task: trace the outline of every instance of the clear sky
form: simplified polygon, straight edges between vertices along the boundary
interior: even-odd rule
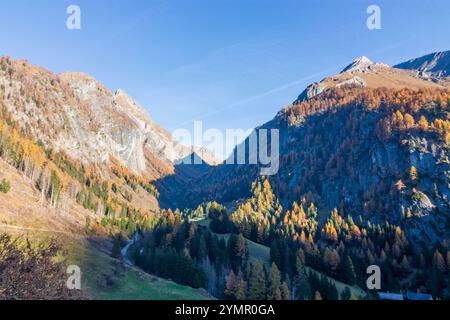
[[[0,55],[9,55],[16,59],[22,58],[55,72],[81,71],[92,75],[114,91],[119,88],[124,89],[148,110],[153,119],[170,131],[179,128],[193,129],[193,120],[203,120],[204,128],[233,129],[238,128],[249,129],[267,122],[284,106],[292,102],[309,83],[338,72],[358,56],[365,55],[373,60],[393,64],[439,50],[450,50],[450,0],[434,0],[339,0],[169,0],[0,0]],[[66,8],[74,3],[81,8],[82,29],[71,31],[66,28]],[[375,3],[381,8],[382,30],[370,30],[366,27],[367,7]]]

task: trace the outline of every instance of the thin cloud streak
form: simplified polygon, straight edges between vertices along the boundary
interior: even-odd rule
[[[188,121],[182,123],[178,126],[183,126],[191,123],[194,121],[198,121],[203,120],[212,116],[234,108],[244,104],[252,102],[271,95],[272,94],[279,92],[294,86],[302,84],[307,81],[338,71],[340,71],[340,67],[332,67],[334,68],[329,68],[304,77],[299,79],[292,82],[287,83],[251,97],[241,100],[224,107],[202,115],[200,115],[200,118],[192,119]],[[369,55],[373,55],[389,51],[407,43],[411,40],[409,39],[398,43],[384,47],[369,53]],[[345,65],[345,61],[342,65]]]
[[[294,81],[282,85],[266,91],[248,98],[246,98],[224,107],[216,110],[212,112],[201,115],[200,118],[194,119],[182,123],[178,126],[182,126],[193,122],[194,121],[203,120],[224,111],[232,109],[241,105],[256,101],[260,99],[289,88],[295,86],[302,84],[306,81],[319,77],[334,71],[339,70],[338,68],[331,68],[307,76]]]

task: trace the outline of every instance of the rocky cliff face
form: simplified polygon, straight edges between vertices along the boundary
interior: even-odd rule
[[[56,75],[42,68],[33,66],[24,61],[13,61],[8,58],[0,58],[0,84],[4,89],[4,96],[0,97],[3,105],[26,130],[48,147],[65,153],[72,158],[86,164],[93,164],[100,167],[107,166],[112,157],[118,160],[121,164],[137,173],[156,178],[173,171],[173,163],[191,154],[195,150],[181,145],[172,139],[171,135],[156,124],[136,101],[122,90],[118,90],[114,93],[90,76],[79,73],[67,73]]]
[[[416,71],[420,75],[426,77],[442,78],[450,76],[450,51],[446,51],[442,52],[438,52],[427,55],[404,62],[394,66],[395,68]]]
[[[296,103],[313,98],[328,89],[342,87],[347,85],[351,85],[360,87],[375,88],[383,87],[399,89],[404,88],[408,88],[415,89],[427,87],[445,87],[449,85],[446,79],[434,79],[434,81],[426,74],[415,72],[406,66],[401,68],[397,67],[393,68],[385,64],[374,62],[364,56],[356,59],[346,67],[338,75],[327,77],[321,81],[312,84],[303,91],[294,103]]]
[[[280,169],[277,175],[270,177],[271,183],[284,204],[307,197],[315,201],[323,218],[335,207],[345,214],[363,215],[376,222],[390,221],[401,224],[413,239],[431,241],[449,236],[450,206],[449,190],[450,182],[448,138],[445,130],[438,129],[448,118],[448,83],[444,81],[432,81],[418,76],[412,71],[394,69],[384,64],[374,63],[366,58],[356,60],[339,74],[312,85],[291,105],[282,110],[274,119],[260,127],[265,129],[276,128],[280,130]],[[251,183],[259,178],[259,167],[252,165],[229,166],[223,165],[208,171],[203,177],[188,184],[182,192],[185,205],[193,205],[205,200],[216,200],[231,204],[247,196]],[[413,177],[411,170],[415,170],[417,177]]]

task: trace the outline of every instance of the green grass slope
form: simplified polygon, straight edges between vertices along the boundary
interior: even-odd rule
[[[112,258],[106,253],[91,245],[75,245],[71,251],[69,261],[80,266],[83,273],[82,284],[92,299],[105,300],[207,300],[211,298],[204,290],[183,286],[171,281],[159,278],[148,274],[136,268],[125,266],[116,259]]]

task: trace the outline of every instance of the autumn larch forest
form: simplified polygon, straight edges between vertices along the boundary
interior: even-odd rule
[[[279,169],[275,175],[260,175],[261,164],[227,164],[195,147],[182,145],[152,119],[140,105],[123,90],[112,91],[93,77],[79,72],[55,73],[26,61],[4,55],[0,59],[0,299],[146,299],[301,300],[377,300],[390,294],[427,299],[450,299],[450,88],[449,67],[449,51],[435,53],[391,67],[362,57],[354,61],[340,73],[311,84],[270,120],[254,130],[279,129]],[[74,290],[67,283],[67,266],[76,266],[82,270],[81,287]],[[369,266],[379,267],[381,288],[368,288]],[[250,156],[250,137],[235,148],[230,158],[243,146],[246,159]],[[179,160],[205,155],[202,164],[186,165]],[[176,152],[169,150],[175,144]]]

